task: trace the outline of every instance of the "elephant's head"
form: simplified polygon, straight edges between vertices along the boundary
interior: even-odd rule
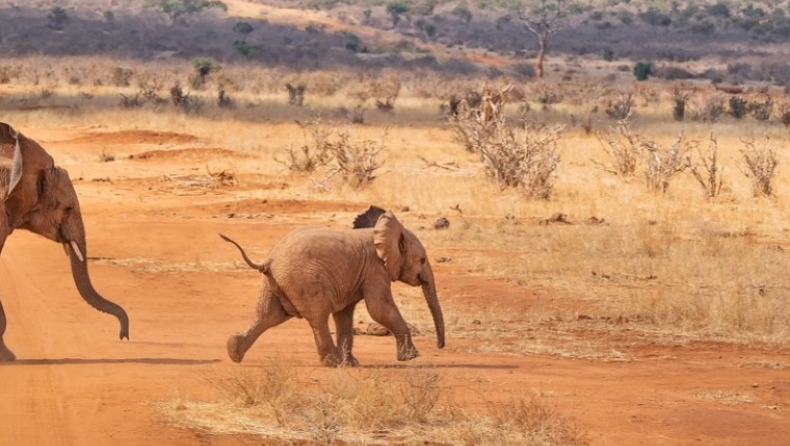
[[[97,310],[114,315],[119,319],[121,325],[120,338],[128,338],[128,317],[123,308],[105,299],[96,292],[91,283],[88,272],[86,238],[77,194],[66,170],[55,166],[52,157],[36,142],[17,132],[7,124],[0,122],[0,158],[7,167],[4,175],[0,175],[0,192],[5,188],[4,201],[10,230],[23,229],[36,233],[63,245],[71,260],[72,273],[79,292],[84,299]]]
[[[359,215],[354,223],[354,228],[373,227],[373,241],[377,254],[383,261],[391,281],[398,280],[413,286],[421,286],[435,324],[438,347],[443,349],[445,341],[445,332],[442,312],[438,299],[434,277],[425,248],[417,237],[410,231],[400,224],[393,214],[375,206],[371,206],[366,213]]]

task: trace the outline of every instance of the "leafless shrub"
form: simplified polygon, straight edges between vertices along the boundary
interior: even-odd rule
[[[202,107],[202,101],[197,97],[190,96],[189,94],[184,92],[180,85],[176,84],[170,89],[171,103],[182,111],[187,114],[198,112]]]
[[[590,135],[593,131],[593,121],[592,117],[593,113],[591,112],[587,112],[582,119],[578,119],[575,115],[571,115],[571,121],[573,127],[579,127],[583,130],[586,135]]]
[[[718,145],[715,136],[711,134],[707,152],[704,155],[700,149],[698,149],[699,158],[703,168],[705,169],[706,175],[700,172],[700,166],[693,162],[690,155],[687,158],[688,167],[693,176],[703,188],[706,194],[709,198],[713,198],[719,195],[722,187],[722,177],[724,168],[719,165],[717,154]],[[697,144],[694,140],[691,144]]]
[[[597,163],[600,166],[605,170],[625,176],[629,176],[633,175],[636,169],[640,152],[640,143],[637,136],[631,133],[627,120],[620,123],[615,129],[611,128],[602,134],[597,135],[605,151],[613,164],[613,168],[607,167]]]
[[[222,108],[232,108],[234,104],[232,98],[226,94],[225,88],[220,88],[218,91],[217,101],[217,105]]]
[[[547,110],[554,104],[562,102],[563,96],[560,92],[556,90],[556,86],[541,82],[542,83],[536,83],[531,85],[529,95],[531,97],[538,103],[542,104],[543,110]]]
[[[333,132],[331,128],[326,127],[322,125],[320,118],[316,118],[305,122],[296,121],[302,130],[304,143],[300,148],[296,149],[292,145],[285,149],[287,156],[286,160],[280,160],[275,156],[275,161],[285,165],[289,170],[297,172],[311,172],[322,166],[326,165],[330,160],[330,154],[328,150],[328,141]]]
[[[687,154],[689,150],[689,146],[683,139],[682,134],[676,141],[667,147],[662,147],[652,141],[644,141],[640,144],[646,149],[645,164],[645,172],[648,188],[651,192],[664,194],[668,189],[670,181],[675,174],[683,171],[688,167],[687,158]]]
[[[286,83],[286,88],[288,91],[289,98],[288,103],[292,105],[301,106],[303,105],[304,97],[306,90],[306,86],[301,83],[295,86],[290,83]]]
[[[132,96],[128,96],[121,94],[121,100],[120,105],[124,108],[133,108],[140,107],[147,103],[157,106],[166,102],[166,100],[161,98],[154,90],[149,89],[147,90],[141,90],[133,95]]]
[[[529,125],[525,120],[522,129],[515,129],[508,125],[502,115],[494,123],[494,130],[488,143],[483,145],[479,149],[482,160],[488,173],[496,179],[502,190],[509,187],[519,188],[529,197],[548,199],[551,193],[556,169],[560,159],[557,149],[557,143],[561,128]]]
[[[685,118],[686,105],[691,94],[690,92],[683,91],[679,89],[675,89],[673,93],[673,116],[674,120],[679,121],[683,121]]]
[[[395,98],[389,98],[389,97],[382,100],[376,98],[376,105],[377,109],[383,112],[387,113],[391,113],[394,108],[394,102]]]
[[[655,105],[659,103],[660,98],[660,94],[655,88],[647,87],[641,87],[636,89],[639,96],[642,100],[645,106]]]
[[[138,93],[131,96],[128,96],[121,94],[121,100],[120,105],[124,108],[135,108],[139,107],[143,105],[143,103],[140,98],[140,94]]]
[[[779,104],[779,121],[783,124],[785,128],[790,127],[790,102],[786,101]]]
[[[751,112],[754,118],[760,121],[768,121],[773,111],[773,101],[770,97],[766,97],[763,101],[758,101],[752,102],[749,106]]]
[[[112,71],[111,77],[113,85],[119,87],[126,87],[130,85],[131,79],[134,74],[133,70],[126,68],[119,67],[115,67]]]
[[[773,191],[772,183],[778,162],[776,151],[770,144],[770,140],[767,135],[761,143],[750,140],[740,139],[744,147],[739,150],[743,156],[745,167],[741,170],[746,176],[752,180],[754,196],[772,197]]]
[[[401,83],[400,78],[395,75],[390,75],[378,80],[371,82],[369,87],[370,91],[370,96],[375,99],[376,106],[380,111],[388,113],[393,111],[395,102],[399,95],[401,88]]]
[[[497,116],[492,120],[486,121],[482,120],[479,114],[475,112],[467,102],[463,101],[457,106],[456,113],[450,117],[450,122],[454,140],[460,143],[465,147],[467,151],[474,153],[479,153],[482,147],[486,145],[491,137],[497,122],[504,118]]]
[[[709,95],[706,95],[696,102],[694,109],[689,115],[690,119],[694,121],[698,121],[712,123],[717,123],[725,110],[724,106],[725,100],[721,94],[713,94]]]
[[[613,119],[620,120],[628,120],[633,114],[635,102],[633,93],[623,93],[614,98],[610,97],[607,100],[605,111],[606,115]]]
[[[365,121],[364,115],[367,109],[363,104],[359,104],[350,110],[344,107],[340,107],[337,111],[337,116],[346,120],[348,120],[349,123],[362,125]]]
[[[339,173],[343,176],[344,181],[354,187],[361,187],[375,180],[375,172],[382,167],[383,163],[376,158],[385,148],[386,133],[382,138],[381,143],[370,140],[365,140],[360,143],[351,142],[351,133],[347,130],[338,134],[336,141],[326,142],[326,148],[337,166],[331,175]]]

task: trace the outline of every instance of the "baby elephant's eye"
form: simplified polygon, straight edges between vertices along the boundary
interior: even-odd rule
[[[421,257],[420,259],[420,263],[423,264],[425,264],[427,260],[425,257]]]
[[[70,216],[72,214],[73,210],[73,208],[71,207],[66,207],[64,210],[65,217],[66,216]]]

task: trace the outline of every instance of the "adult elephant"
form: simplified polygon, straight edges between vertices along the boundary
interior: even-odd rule
[[[77,195],[66,171],[54,165],[53,158],[37,143],[14,130],[10,125],[0,122],[0,253],[9,234],[18,229],[29,230],[63,245],[70,259],[72,273],[77,289],[84,300],[98,310],[115,316],[120,322],[120,339],[128,338],[128,317],[123,308],[98,294],[91,283],[88,271],[86,237]],[[0,361],[13,361],[15,356],[2,340],[6,325],[6,316],[0,302]]]
[[[320,361],[326,366],[359,365],[352,353],[353,339],[353,316],[355,307],[363,298],[371,317],[392,332],[396,340],[398,361],[406,361],[419,356],[408,327],[394,302],[391,290],[391,282],[398,280],[413,286],[421,286],[434,321],[439,348],[444,348],[445,330],[442,312],[437,295],[434,277],[425,249],[417,237],[399,223],[392,213],[372,205],[369,210],[356,218],[354,230],[339,230],[320,228],[305,228],[294,230],[276,243],[265,260],[259,266],[249,259],[241,246],[221,233],[222,238],[236,245],[249,266],[262,272],[265,278],[259,299],[255,320],[245,331],[232,335],[227,342],[229,357],[236,362],[241,362],[246,352],[263,332],[293,317],[305,318],[312,327]],[[337,345],[333,341],[327,324],[330,314],[334,319],[337,336]]]

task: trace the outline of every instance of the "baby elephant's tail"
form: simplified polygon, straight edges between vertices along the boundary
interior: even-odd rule
[[[224,240],[231,243],[237,247],[241,254],[244,260],[251,268],[259,271],[264,274],[268,274],[269,271],[268,266],[268,261],[260,264],[253,263],[246,254],[245,250],[236,242],[228,237],[220,233],[219,236]]]

